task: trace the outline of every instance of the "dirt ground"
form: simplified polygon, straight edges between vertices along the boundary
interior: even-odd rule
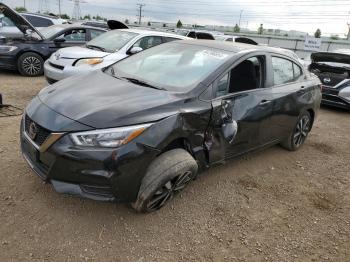
[[[56,193],[50,185],[45,185],[30,169],[22,158],[19,147],[19,129],[20,117],[0,118],[0,261],[209,261],[350,261],[350,113],[329,108],[322,108],[308,141],[299,152],[289,152],[277,146],[230,161],[226,165],[211,169],[201,176],[167,206],[158,212],[148,215],[137,214],[126,205],[96,202]],[[24,78],[15,73],[1,71],[0,76],[0,91],[4,96],[5,102],[24,107],[39,90],[45,86],[44,78]]]

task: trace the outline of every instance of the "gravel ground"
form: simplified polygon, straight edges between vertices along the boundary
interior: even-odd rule
[[[298,152],[288,152],[277,146],[232,160],[225,165],[211,169],[202,175],[166,207],[158,212],[148,215],[135,214],[127,205],[96,202],[55,193],[50,185],[44,185],[22,159],[19,147],[19,127],[20,117],[0,118],[0,261],[190,261],[350,261],[350,113],[329,108],[322,108],[308,141]],[[5,102],[24,107],[45,84],[44,78],[24,78],[15,73],[0,71],[0,91],[5,97]]]

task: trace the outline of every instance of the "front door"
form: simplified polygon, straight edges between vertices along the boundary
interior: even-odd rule
[[[207,134],[206,143],[209,154],[209,161],[212,163],[220,162],[224,160],[244,153],[260,146],[261,145],[260,132],[261,125],[271,117],[272,113],[271,89],[265,88],[266,71],[265,68],[265,56],[258,56],[249,58],[243,61],[221,77],[214,83],[216,96],[217,98],[212,101],[212,105],[213,111]]]

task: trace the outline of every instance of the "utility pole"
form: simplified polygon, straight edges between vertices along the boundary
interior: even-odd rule
[[[142,8],[146,5],[144,4],[137,3],[139,4],[137,4],[138,8],[138,23],[140,26],[141,22],[141,18],[143,17],[142,14]]]
[[[24,7],[26,10],[26,1],[24,0]]]
[[[59,14],[60,19],[61,17],[61,0],[58,0]]]
[[[241,23],[242,14],[244,10],[241,10],[240,13],[239,20],[239,24],[238,22],[239,28]]]

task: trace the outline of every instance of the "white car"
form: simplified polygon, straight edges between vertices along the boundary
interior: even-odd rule
[[[44,63],[44,73],[49,84],[53,83],[79,73],[88,72],[104,68],[126,57],[141,51],[160,44],[172,41],[190,39],[183,36],[167,33],[154,31],[134,29],[117,29],[105,33],[88,42],[85,46],[79,47],[70,47],[61,49],[51,55],[51,57]]]

